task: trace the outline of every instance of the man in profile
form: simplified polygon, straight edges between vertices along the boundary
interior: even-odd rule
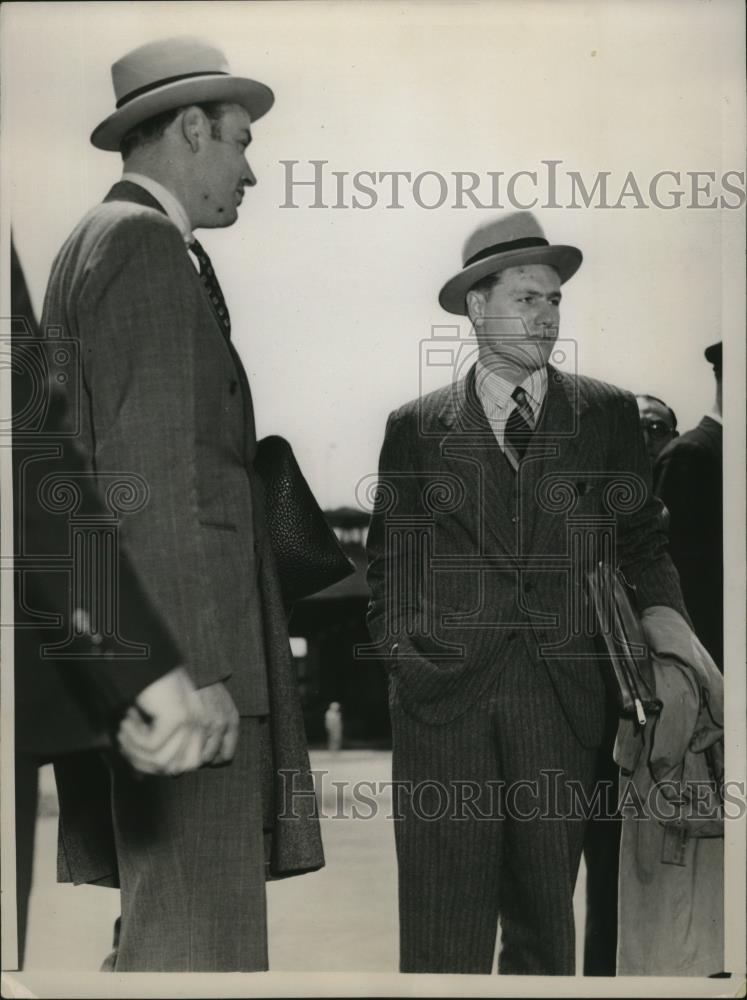
[[[655,469],[656,488],[669,513],[670,553],[680,575],[682,591],[697,634],[721,670],[724,666],[723,615],[723,518],[722,341],[708,346],[703,355],[712,366],[715,379],[715,396],[712,410],[702,418],[696,428],[684,433],[660,453]]]
[[[154,723],[158,713],[133,704],[118,727],[118,743],[129,767],[116,758],[111,764],[111,807],[100,823],[91,825],[73,773],[59,774],[62,848],[71,880],[121,885],[122,919],[114,971],[253,971],[267,968],[265,878],[319,868],[323,861],[313,804],[288,806],[288,795],[312,788],[280,590],[264,517],[262,493],[253,470],[256,441],[251,395],[244,368],[231,340],[232,321],[213,267],[193,230],[234,225],[246,190],[257,182],[246,158],[254,124],[272,107],[273,93],[265,84],[232,75],[221,51],[198,40],[181,38],[151,43],[128,53],[111,67],[117,107],[90,136],[94,147],[122,154],[123,177],[75,229],[55,259],[44,305],[43,327],[58,327],[80,343],[84,391],[79,440],[86,465],[103,491],[110,477],[125,472],[144,484],[142,501],[121,519],[121,542],[147,598],[179,647],[181,678],[198,721],[187,731],[165,732]]]

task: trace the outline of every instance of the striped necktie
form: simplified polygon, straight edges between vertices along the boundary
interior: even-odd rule
[[[231,325],[229,313],[217,278],[208,255],[198,240],[194,239],[189,245],[189,249],[195,256],[199,264],[199,276],[207,292],[214,310],[223,330],[226,339],[230,339]]]
[[[519,386],[513,390],[512,395],[516,405],[508,419],[505,429],[504,440],[511,448],[518,461],[524,457],[533,431],[533,412],[527,398],[526,391]]]

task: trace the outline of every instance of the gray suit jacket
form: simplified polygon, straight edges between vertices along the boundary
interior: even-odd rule
[[[601,558],[612,558],[635,589],[640,610],[652,604],[666,604],[685,614],[676,572],[664,548],[666,540],[658,525],[659,502],[651,496],[649,470],[634,396],[608,384],[550,369],[546,403],[519,474],[515,476],[496,441],[474,390],[474,369],[462,380],[403,406],[389,417],[380,462],[380,489],[369,533],[370,631],[383,656],[391,656],[392,684],[401,705],[422,721],[439,724],[455,719],[477,700],[507,656],[545,663],[559,704],[584,746],[599,745],[604,721],[604,686],[585,594],[585,570]]]
[[[275,821],[274,872],[279,875],[320,866],[324,862],[313,804],[307,750],[275,565],[264,522],[261,490],[252,468],[256,445],[252,406],[247,379],[237,354],[224,337],[181,236],[155,200],[139,186],[121,181],[78,225],[55,259],[44,305],[43,328],[55,326],[79,341],[81,361],[79,440],[98,485],[105,491],[108,477],[119,471],[139,477],[131,512],[121,518],[121,539],[145,592],[178,643],[184,664],[200,687],[223,680],[243,715],[271,715],[272,747],[267,748],[268,787],[272,786],[272,812],[286,818]],[[110,842],[84,843],[90,831],[75,838],[75,817],[64,823],[75,881],[88,880],[111,862]]]

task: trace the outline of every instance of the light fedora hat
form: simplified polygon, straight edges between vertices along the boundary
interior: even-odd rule
[[[136,48],[113,64],[111,71],[117,109],[95,128],[90,140],[96,148],[118,152],[121,140],[130,129],[153,116],[184,105],[212,101],[224,101],[237,104],[247,109],[253,122],[266,113],[275,101],[271,88],[256,81],[231,75],[225,56],[220,50],[199,39],[182,37],[156,41]]]
[[[530,211],[513,213],[481,226],[467,240],[463,249],[463,270],[443,286],[439,295],[439,303],[447,312],[467,316],[466,293],[481,279],[510,267],[529,264],[544,264],[552,267],[558,272],[561,282],[567,281],[578,269],[583,259],[581,251],[571,246],[549,244],[538,222]]]

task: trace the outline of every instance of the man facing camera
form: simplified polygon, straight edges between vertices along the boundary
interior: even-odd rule
[[[658,456],[669,443],[678,437],[677,424],[677,419],[673,409],[657,397],[644,394],[640,394],[636,396],[646,448],[653,467]]]
[[[479,358],[464,378],[398,409],[389,417],[380,462],[380,489],[369,532],[370,631],[391,664],[390,699],[393,730],[393,779],[401,788],[402,815],[395,827],[399,873],[401,969],[406,972],[491,972],[499,917],[502,937],[499,972],[511,974],[574,974],[573,893],[586,829],[579,798],[590,799],[605,721],[605,691],[584,598],[586,570],[605,557],[621,567],[642,608],[664,604],[685,614],[675,571],[666,553],[634,396],[584,376],[564,374],[549,363],[558,337],[562,288],[582,264],[578,248],[549,244],[532,213],[515,213],[478,229],[465,244],[463,269],[442,287],[439,302],[450,313],[469,316],[476,333]]]
[[[75,775],[61,775],[61,845],[72,881],[120,883],[123,915],[114,971],[247,971],[267,968],[265,879],[320,867],[323,861],[314,809],[287,809],[287,795],[312,787],[281,597],[254,466],[256,442],[251,395],[244,369],[231,340],[232,320],[212,265],[193,230],[228,227],[237,220],[245,189],[257,183],[246,157],[254,123],[272,107],[273,93],[264,84],[231,75],[222,52],[196,39],[175,39],[147,44],[125,55],[111,68],[117,109],[92,132],[93,146],[123,155],[123,177],[74,230],[55,260],[44,305],[43,327],[57,326],[81,345],[83,396],[79,439],[87,466],[103,489],[113,473],[132,474],[145,484],[145,502],[121,520],[121,541],[148,600],[175,640],[201,720],[198,734],[163,736],[148,706],[132,706],[119,728],[119,747],[141,778],[119,760],[110,766],[111,810],[101,821],[102,836],[92,839],[84,801],[65,811],[66,791]]]

